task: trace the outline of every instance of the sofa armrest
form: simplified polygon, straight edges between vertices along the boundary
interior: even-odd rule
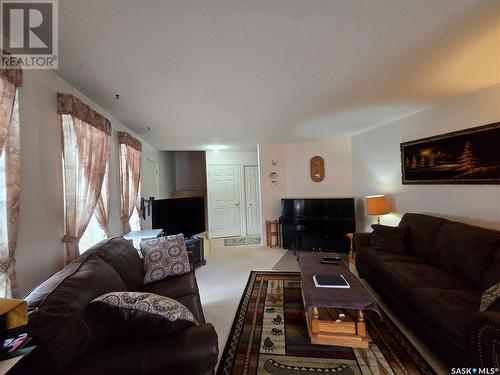
[[[213,373],[218,359],[218,340],[214,327],[210,324],[202,324],[185,329],[168,337],[162,337],[118,345],[102,349],[97,352],[81,357],[73,364],[68,373],[72,375],[85,375],[90,374],[97,375],[122,374],[120,375],[155,374],[202,375]]]
[[[473,318],[469,327],[469,344],[475,359],[475,366],[489,368],[494,367],[498,368],[500,364],[500,311],[486,311],[482,312],[478,312]]]
[[[190,266],[191,271],[193,271],[195,270],[194,263],[195,265],[195,260],[193,251],[187,250],[188,254]]]
[[[353,245],[354,251],[356,251],[361,247],[369,246],[370,245],[370,241],[371,233],[365,232],[357,232],[353,234]]]

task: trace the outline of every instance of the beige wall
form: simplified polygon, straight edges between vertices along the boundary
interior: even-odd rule
[[[175,151],[175,185],[177,191],[206,191],[206,170],[205,151]]]
[[[258,146],[259,168],[260,179],[261,209],[262,243],[266,243],[266,236],[265,221],[272,220],[279,218],[280,208],[280,199],[287,196],[287,164],[285,146],[284,144],[261,144]],[[277,184],[271,185],[269,175],[275,171],[278,175],[278,180]]]
[[[218,152],[210,151],[206,151],[206,164],[209,165],[215,164],[216,165],[232,164],[251,165],[257,165],[258,159],[257,150],[253,151],[226,151],[222,150]]]
[[[111,149],[111,198],[110,229],[113,235],[120,234],[120,218],[117,156],[116,131],[121,130],[131,131],[62,79],[50,71],[25,70],[23,85],[19,92],[20,97],[21,145],[21,195],[20,222],[16,256],[16,267],[20,295],[24,295],[32,288],[63,266],[63,245],[61,241],[63,234],[63,200],[60,119],[56,112],[56,92],[64,92],[74,94],[110,119],[112,123],[113,131]],[[161,161],[158,151],[143,141],[143,156],[158,161],[161,169]]]
[[[351,146],[351,137],[337,137],[332,139],[281,144],[259,144],[259,160],[261,184],[262,230],[265,235],[265,221],[279,218],[280,213],[280,204],[281,198],[318,198],[353,197]],[[325,163],[325,179],[320,182],[314,182],[310,176],[310,159],[316,155],[321,156]],[[279,180],[277,185],[270,185],[269,174],[274,171],[279,174]],[[276,162],[275,167],[272,161]]]
[[[382,217],[382,224],[397,224],[402,214],[409,212],[426,213],[500,230],[500,185],[401,185],[400,143],[403,142],[500,121],[500,84],[493,86],[452,102],[441,105],[358,135],[352,137],[354,191],[361,203],[364,196],[374,194],[386,194],[390,197],[393,213]],[[363,205],[359,203],[357,212],[358,230],[368,229],[374,218],[365,216]]]
[[[171,151],[159,151],[159,169],[158,173],[159,177],[159,197],[154,198],[161,199],[170,198],[172,192],[176,190],[176,180],[175,176],[176,172],[175,153]]]
[[[352,179],[351,142],[350,137],[337,137],[335,138],[326,140],[291,143],[285,145],[286,164],[289,166],[290,170],[287,174],[287,197],[352,197],[353,192]],[[324,159],[325,167],[325,177],[323,181],[319,182],[313,181],[310,176],[310,159],[316,155],[320,156]]]

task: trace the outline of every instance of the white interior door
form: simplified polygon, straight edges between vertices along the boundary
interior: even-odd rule
[[[158,199],[158,163],[152,159],[146,158],[144,169],[143,186],[142,192],[142,196],[147,199],[152,196]]]
[[[209,214],[209,221],[211,237],[215,238],[220,237],[237,236],[241,235],[240,202],[240,165],[213,165],[209,167],[209,178],[208,195],[210,211]]]
[[[244,169],[245,191],[246,211],[246,219],[247,235],[260,234],[260,213],[258,169],[257,166],[245,166]]]

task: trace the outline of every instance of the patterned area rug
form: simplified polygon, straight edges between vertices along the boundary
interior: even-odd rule
[[[382,322],[377,314],[365,313],[367,329],[373,340],[368,349],[358,349],[336,346],[314,345],[310,344],[303,309],[300,285],[300,274],[295,272],[262,272],[252,271],[237,312],[217,373],[219,375],[283,375],[322,374],[356,375],[361,374],[436,374],[411,344],[384,313]]]
[[[261,243],[261,237],[259,236],[246,236],[248,237],[244,237],[230,238],[224,239],[224,246],[231,246],[250,245],[260,245]]]

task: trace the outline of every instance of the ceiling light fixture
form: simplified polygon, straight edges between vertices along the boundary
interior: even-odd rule
[[[223,150],[227,148],[227,146],[214,144],[212,145],[206,145],[204,148],[207,150],[209,150],[216,154],[221,150]]]

